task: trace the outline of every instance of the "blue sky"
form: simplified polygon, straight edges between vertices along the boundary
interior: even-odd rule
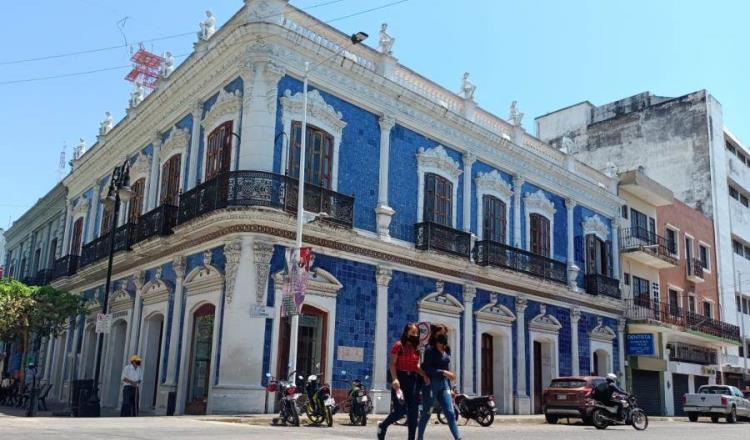
[[[331,23],[347,33],[362,30],[372,35],[370,44],[376,44],[380,23],[389,22],[389,31],[396,39],[394,54],[405,65],[455,91],[465,70],[477,86],[475,99],[482,106],[506,118],[510,102],[518,99],[527,129],[533,130],[533,117],[586,99],[598,105],[647,90],[663,96],[676,96],[707,88],[724,106],[724,122],[742,141],[750,143],[748,74],[750,67],[746,26],[750,1],[643,0],[409,0],[400,4]],[[125,1],[91,0],[4,2],[4,22],[0,30],[0,131],[0,227],[6,227],[57,183],[59,152],[66,143],[68,159],[80,137],[93,144],[103,112],[110,110],[117,121],[125,114],[130,87],[123,79],[129,68],[43,81],[8,84],[2,82],[110,68],[129,64],[129,51],[122,48],[36,62],[7,64],[15,60],[113,46],[177,34],[196,31],[206,9],[211,9],[221,24],[242,6],[242,0],[202,1],[191,0]],[[321,19],[329,20],[390,3],[395,0],[342,0],[307,11]],[[146,47],[160,54],[167,49],[178,55],[191,52],[194,35],[149,42]],[[324,0],[291,0],[292,4],[303,9],[331,1]],[[125,17],[124,37],[115,23]]]

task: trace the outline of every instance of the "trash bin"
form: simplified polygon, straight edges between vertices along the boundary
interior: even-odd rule
[[[81,380],[74,380],[71,384],[72,388],[71,393],[72,393],[71,412],[74,417],[99,417],[99,404],[93,405],[90,400],[94,392],[94,381],[91,379],[83,379]]]

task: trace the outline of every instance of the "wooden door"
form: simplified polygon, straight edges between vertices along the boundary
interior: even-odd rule
[[[534,367],[533,375],[534,389],[534,413],[536,414],[541,413],[542,409],[543,378],[542,369],[543,371],[542,358],[542,346],[540,342],[534,340],[533,345]]]
[[[163,205],[171,205],[175,206],[178,204],[180,187],[181,159],[181,155],[174,155],[162,166],[160,204]]]
[[[145,178],[141,178],[131,185],[132,195],[129,203],[128,212],[128,223],[136,223],[141,214],[144,199],[145,185]]]
[[[209,135],[207,141],[205,177],[205,181],[211,180],[222,172],[230,171],[231,153],[231,146],[233,123],[230,121],[224,123],[212,131]]]
[[[482,380],[481,395],[487,395],[494,394],[494,377],[493,372],[494,368],[493,349],[493,336],[485,333],[481,337],[481,376]]]
[[[69,254],[78,256],[80,253],[82,241],[83,223],[83,218],[78,218],[75,222],[73,226],[72,237],[70,249]]]
[[[529,220],[530,222],[530,243],[529,250],[533,253],[547,257],[550,257],[550,223],[547,218],[539,214],[530,214]]]

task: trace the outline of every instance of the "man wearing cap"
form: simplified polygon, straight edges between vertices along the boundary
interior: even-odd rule
[[[129,357],[129,362],[124,368],[122,373],[123,393],[121,412],[121,417],[133,417],[138,415],[139,386],[143,379],[143,373],[140,367],[141,359],[138,355],[134,354]]]

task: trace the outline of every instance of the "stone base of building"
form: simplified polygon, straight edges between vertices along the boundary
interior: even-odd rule
[[[176,386],[172,384],[161,384],[159,387],[157,396],[156,405],[154,409],[154,415],[167,415],[169,396],[169,392],[176,392]],[[176,401],[175,404],[176,407]]]
[[[370,390],[370,396],[373,400],[373,414],[389,414],[390,412],[391,394],[390,390]]]
[[[527,415],[531,414],[531,399],[527,396],[514,396],[514,400],[515,414],[518,415]]]
[[[240,413],[253,414],[264,413],[266,404],[266,391],[264,387],[260,386],[236,385],[225,385],[219,384],[212,388],[209,400],[209,413],[214,414],[236,414]]]

